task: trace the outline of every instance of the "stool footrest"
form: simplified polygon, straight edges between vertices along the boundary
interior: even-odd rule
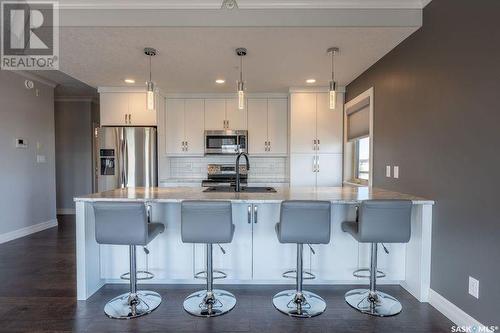
[[[363,268],[356,270],[352,273],[354,277],[363,278],[370,278],[370,269],[368,268]],[[386,277],[386,275],[383,271],[377,270],[377,278],[382,278]]]
[[[219,270],[213,270],[213,279],[223,279],[227,278],[227,274]],[[195,279],[207,279],[207,272],[205,271],[199,271],[201,272],[197,272],[194,276]]]
[[[284,272],[282,275],[283,278],[294,279],[298,278],[297,277],[297,271],[295,270],[291,270]],[[303,271],[303,280],[311,280],[316,278],[316,276],[312,273],[307,271]]]
[[[154,278],[154,274],[150,272],[142,270],[136,272],[136,279],[139,280],[150,280]],[[130,272],[129,272],[122,274],[120,277],[120,279],[125,280],[130,280]]]

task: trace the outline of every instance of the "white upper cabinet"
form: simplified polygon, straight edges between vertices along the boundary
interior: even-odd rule
[[[257,98],[255,99],[248,99],[248,121],[249,151],[250,154],[274,155],[287,155],[288,130],[287,115],[287,99],[275,99]]]
[[[203,155],[204,153],[204,101],[203,99],[185,99],[184,119],[184,123],[186,147],[186,153],[190,155]]]
[[[184,154],[184,113],[185,103],[184,99],[167,99],[166,104],[166,114],[165,118],[166,124],[166,153],[170,155]]]
[[[129,112],[128,95],[123,93],[100,93],[100,124],[104,126],[121,125],[119,126],[127,125]]]
[[[336,107],[333,111],[329,107],[329,93],[316,93],[317,117],[317,124],[316,137],[318,141],[317,147],[318,153],[342,153],[342,147],[343,111],[343,94],[338,94]]]
[[[167,99],[166,106],[166,151],[167,155],[195,155],[193,156],[203,155],[204,151],[204,99]]]
[[[277,155],[286,155],[288,150],[288,107],[287,99],[268,99],[268,131],[269,153]]]
[[[225,129],[240,130],[247,130],[247,112],[246,108],[243,110],[239,110],[238,107],[237,99],[205,99],[205,130],[221,130]]]
[[[337,93],[337,104],[334,110],[329,109],[329,93],[317,92],[299,92],[291,94],[290,151],[290,184],[294,186],[340,186],[342,182],[342,164],[343,116],[343,94]]]
[[[248,108],[248,149],[250,154],[263,154],[267,153],[268,129],[268,99],[248,99],[247,110]]]
[[[205,112],[204,116],[205,122],[205,130],[218,130],[226,128],[225,126],[226,122],[226,110],[225,99],[205,99]]]
[[[226,99],[226,113],[227,127],[225,128],[236,130],[247,130],[247,110],[246,106],[243,110],[238,109],[238,99]]]
[[[102,126],[156,126],[157,124],[156,111],[148,111],[146,107],[146,92],[100,92],[100,122]]]
[[[316,93],[295,93],[291,95],[291,117],[290,140],[290,153],[315,153],[316,127]]]

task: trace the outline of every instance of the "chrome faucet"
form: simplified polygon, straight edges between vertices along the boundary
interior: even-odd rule
[[[240,192],[240,170],[239,166],[240,164],[240,160],[241,156],[244,156],[246,161],[246,167],[247,173],[250,168],[248,155],[244,152],[240,152],[237,156],[236,159],[236,175],[235,192]]]

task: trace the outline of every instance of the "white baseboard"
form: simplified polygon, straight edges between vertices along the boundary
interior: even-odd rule
[[[26,227],[9,232],[0,235],[0,244],[19,238],[50,228],[58,225],[57,219],[53,219],[46,222],[39,223],[31,226]]]
[[[57,214],[60,215],[74,215],[76,214],[76,210],[73,208],[58,208],[57,210]]]
[[[449,301],[438,293],[431,289],[430,288],[429,295],[429,304],[430,304],[458,326],[469,327],[473,326],[480,327],[486,327],[454,304]],[[487,329],[479,332],[494,332]]]

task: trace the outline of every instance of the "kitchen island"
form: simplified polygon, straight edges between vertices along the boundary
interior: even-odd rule
[[[318,188],[288,187],[278,188],[276,193],[235,193],[203,192],[204,188],[198,187],[154,188],[125,188],[75,198],[76,206],[77,296],[78,300],[86,300],[106,283],[128,283],[120,279],[120,275],[128,271],[128,246],[100,245],[95,241],[94,221],[92,204],[97,201],[142,202],[150,206],[152,221],[165,223],[166,231],[154,239],[148,247],[150,254],[137,250],[138,269],[152,271],[155,275],[154,279],[141,281],[145,283],[204,283],[194,278],[195,274],[204,269],[205,247],[201,244],[184,244],[181,240],[180,203],[184,200],[230,200],[233,206],[234,239],[231,244],[223,244],[226,254],[214,247],[214,268],[226,272],[227,278],[221,283],[230,284],[293,284],[294,280],[284,279],[281,273],[294,268],[296,251],[294,244],[279,244],[273,227],[279,220],[280,203],[284,200],[326,200],[332,203],[331,243],[324,245],[313,245],[315,254],[306,246],[304,256],[304,269],[316,275],[316,279],[305,281],[312,284],[367,284],[368,280],[355,277],[351,274],[356,269],[369,266],[369,244],[361,244],[342,231],[340,226],[343,221],[355,219],[356,207],[361,201],[371,199],[407,199],[413,202],[410,243],[404,244],[386,244],[390,254],[380,250],[378,256],[379,269],[386,273],[386,278],[377,280],[378,284],[399,284],[419,300],[425,303],[428,299],[430,273],[432,214],[433,201],[410,195],[375,188],[346,186]]]

